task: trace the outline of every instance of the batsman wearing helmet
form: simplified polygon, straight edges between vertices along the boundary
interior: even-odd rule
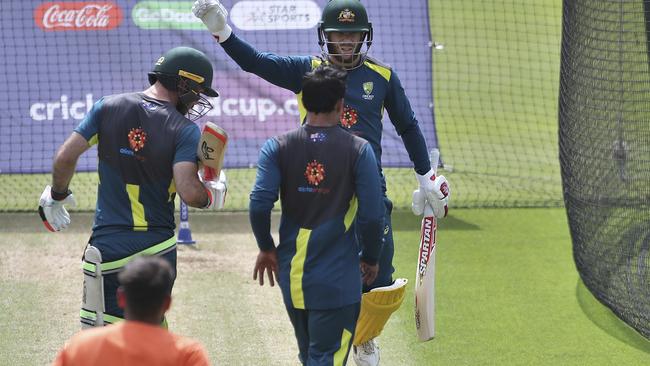
[[[433,209],[437,218],[446,216],[450,190],[439,188],[448,184],[444,176],[435,176],[428,156],[426,143],[397,74],[393,69],[367,54],[373,42],[373,29],[364,6],[357,0],[332,0],[324,7],[318,29],[318,41],[322,51],[322,56],[282,56],[266,52],[260,52],[235,34],[227,22],[227,11],[218,0],[197,0],[192,9],[193,13],[202,20],[215,39],[232,59],[245,71],[253,73],[274,84],[296,93],[303,123],[306,117],[302,102],[302,75],[326,62],[343,67],[348,71],[347,86],[340,124],[350,132],[369,141],[376,157],[384,194],[385,225],[382,250],[379,262],[380,274],[372,286],[365,286],[357,332],[354,341],[354,358],[358,365],[377,365],[379,361],[379,350],[374,339],[380,333],[392,312],[399,308],[403,299],[406,280],[392,280],[392,261],[394,249],[390,216],[393,204],[385,195],[385,180],[381,171],[381,157],[382,117],[385,109],[397,132],[401,137],[414,167],[421,195],[414,195],[414,199],[426,201]],[[419,208],[425,202],[414,202]]]
[[[176,191],[189,206],[210,209],[222,208],[226,191],[225,176],[218,182],[201,182],[198,175],[197,148],[200,137],[199,127],[185,116],[195,118],[207,112],[211,106],[202,95],[213,96],[219,95],[211,87],[213,72],[212,65],[203,53],[193,48],[179,47],[170,50],[158,59],[149,75],[150,87],[142,92],[106,96],[97,101],[87,115],[58,150],[54,158],[52,184],[46,187],[39,201],[39,212],[45,226],[50,231],[64,230],[71,221],[64,205],[74,204],[74,198],[69,188],[79,156],[96,143],[98,147],[98,166],[99,182],[95,217],[91,235],[83,257],[84,283],[81,316],[82,328],[115,323],[123,318],[123,310],[117,305],[116,292],[118,286],[117,273],[131,259],[140,255],[152,255],[161,256],[170,262],[175,270],[176,250],[174,212],[174,202]]]

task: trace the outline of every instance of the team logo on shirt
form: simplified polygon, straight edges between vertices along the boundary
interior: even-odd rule
[[[354,23],[355,21],[355,14],[350,10],[346,8],[342,11],[339,14],[338,18],[338,22],[343,23]]]
[[[340,122],[343,127],[350,128],[357,123],[358,119],[358,115],[357,111],[353,108],[347,105],[346,105],[342,113]]]
[[[326,141],[326,134],[321,132],[316,132],[318,133],[314,133],[310,134],[310,140],[313,142],[317,143],[321,143]]]
[[[143,149],[146,143],[147,139],[147,135],[145,131],[140,127],[138,128],[133,128],[129,131],[128,136],[130,146],[133,151],[137,152]]]
[[[141,102],[142,107],[146,110],[152,112],[158,109],[158,105],[155,103],[148,101],[145,100]]]
[[[364,95],[362,95],[362,98],[367,100],[371,100],[375,97],[374,96],[372,93],[374,86],[373,82],[364,82],[362,85],[364,93]]]
[[[323,164],[315,160],[314,160],[307,164],[307,166],[304,175],[310,185],[317,186],[325,179],[325,170]]]

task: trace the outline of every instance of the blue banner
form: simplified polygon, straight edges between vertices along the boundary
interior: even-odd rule
[[[260,146],[268,138],[298,126],[298,110],[295,95],[242,71],[225,53],[190,11],[193,1],[79,1],[27,2],[20,0],[2,0],[0,30],[5,52],[1,55],[3,84],[0,94],[3,112],[0,118],[0,173],[41,173],[50,171],[55,150],[83,118],[94,102],[104,95],[143,90],[148,87],[147,75],[160,55],[170,48],[182,45],[194,47],[206,52],[215,67],[214,87],[222,96],[210,100],[215,107],[202,121],[213,121],[230,133],[225,167],[254,167]],[[427,1],[409,1],[409,6],[388,0],[365,2],[375,31],[370,55],[392,66],[399,75],[430,148],[436,145],[433,111],[431,56]],[[275,0],[253,1],[223,1],[229,12],[233,30],[259,50],[289,55],[320,55],[316,28],[325,0]],[[400,139],[386,117],[383,144],[383,166],[412,166]],[[77,171],[95,171],[97,166],[96,153],[86,153],[77,166]]]

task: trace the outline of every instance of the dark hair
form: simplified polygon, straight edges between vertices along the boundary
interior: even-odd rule
[[[118,274],[118,279],[123,290],[126,296],[126,301],[130,314],[138,318],[144,318],[151,317],[152,313],[159,311],[165,300],[171,293],[175,276],[174,271],[169,263],[165,260],[159,257],[147,256],[142,256],[136,258],[127,264],[123,270]]]
[[[327,113],[333,111],[337,102],[344,97],[346,86],[346,82],[347,72],[344,70],[334,65],[321,64],[320,66],[312,71],[305,74],[303,78],[302,99],[303,104],[307,111],[314,113]]]

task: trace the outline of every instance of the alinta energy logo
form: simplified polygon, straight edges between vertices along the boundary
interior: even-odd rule
[[[123,19],[123,13],[120,7],[113,2],[107,1],[71,2],[64,2],[45,2],[39,5],[34,11],[34,19],[39,28],[46,31],[78,31],[101,30],[110,30],[119,26]]]
[[[308,163],[305,170],[304,175],[309,186],[302,186],[298,187],[298,192],[309,193],[315,193],[326,194],[330,193],[330,188],[323,188],[318,186],[322,183],[326,176],[325,173],[325,167],[323,163],[313,160]]]
[[[323,164],[314,160],[312,162],[308,163],[304,175],[310,185],[318,186],[325,178],[325,170]]]

